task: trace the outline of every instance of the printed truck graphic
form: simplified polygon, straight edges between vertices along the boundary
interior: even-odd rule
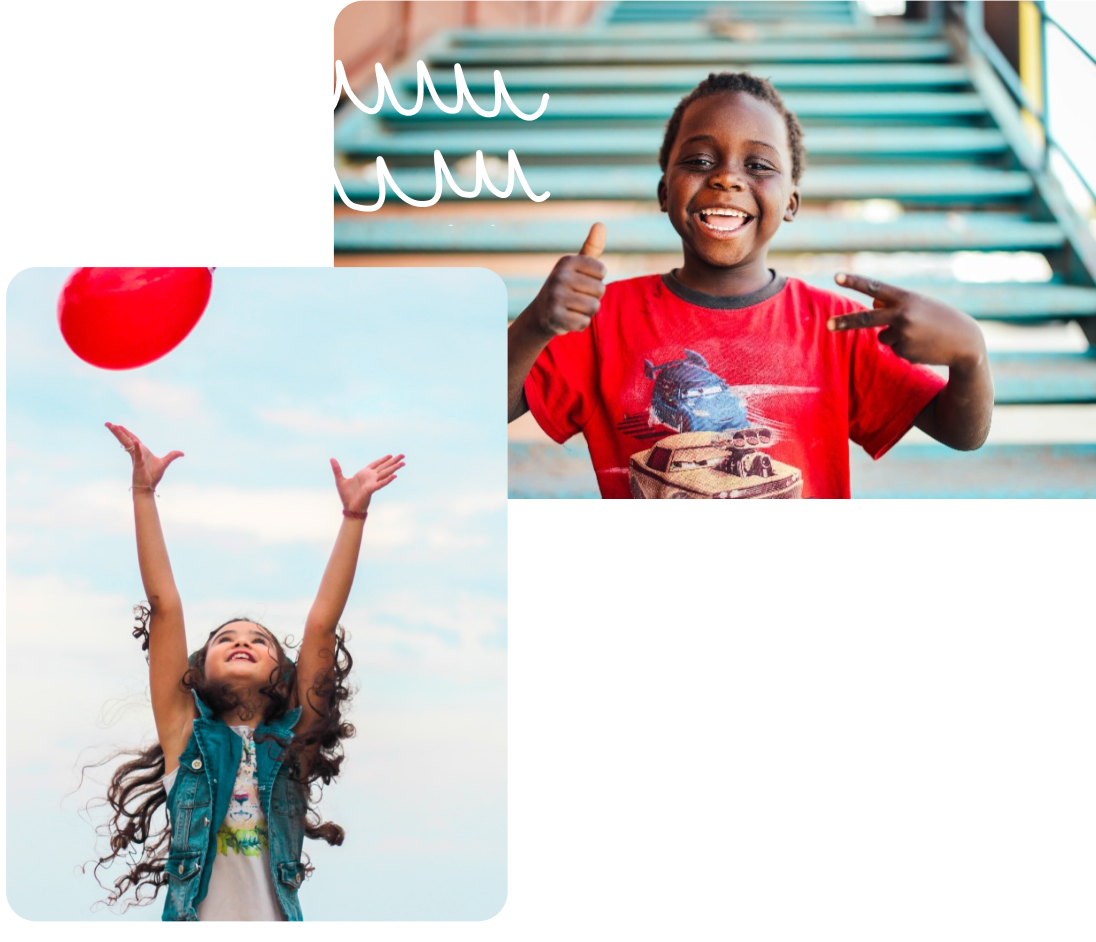
[[[652,423],[659,423],[679,432],[721,431],[742,428],[748,425],[746,402],[720,377],[709,370],[707,362],[701,354],[685,349],[683,358],[656,365],[644,359],[644,375],[655,383],[650,406]]]
[[[673,435],[661,440],[652,448],[634,455],[630,459],[629,478],[633,498],[749,499],[802,498],[802,475],[798,469],[773,459],[761,449],[773,441],[773,431],[766,427],[750,427],[720,432],[692,432]]]

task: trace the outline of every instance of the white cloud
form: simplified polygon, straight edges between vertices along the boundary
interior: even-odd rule
[[[158,505],[160,517],[170,534],[229,534],[248,538],[260,544],[311,544],[328,547],[333,543],[341,519],[339,501],[333,488],[251,488],[167,483],[160,485]],[[432,550],[453,551],[489,544],[489,537],[471,522],[476,516],[504,511],[505,496],[456,493],[444,505],[385,500],[371,513],[363,553],[367,555],[400,547],[421,546]],[[46,506],[12,506],[9,515],[9,545],[19,546],[20,529],[62,528],[67,532],[80,527],[113,534],[131,534],[133,526],[131,496],[127,486],[115,480],[91,482],[56,494]]]
[[[201,394],[195,388],[165,383],[142,377],[127,377],[118,381],[118,390],[127,400],[132,408],[141,412],[151,412],[169,419],[193,421],[203,416],[203,406]]]
[[[344,419],[314,410],[300,409],[260,410],[259,417],[265,422],[301,433],[341,436],[361,435],[375,430],[380,427],[380,423],[359,419]]]
[[[339,501],[334,489],[273,489],[161,484],[158,508],[162,522],[173,533],[226,533],[245,536],[264,544],[310,543],[331,546],[339,527]],[[70,527],[77,525],[113,533],[131,533],[133,526],[130,490],[114,481],[92,482],[60,494],[46,507],[27,508],[13,507],[9,516],[9,527]],[[368,545],[374,548],[389,548],[411,544],[417,536],[412,505],[386,501],[382,511],[370,515]]]
[[[469,492],[467,493],[454,495],[449,507],[454,515],[463,517],[496,512],[506,509],[506,493],[496,492]]]

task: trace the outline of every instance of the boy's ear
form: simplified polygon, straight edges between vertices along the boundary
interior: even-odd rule
[[[798,211],[800,203],[800,196],[798,187],[793,187],[785,213],[782,221],[789,222],[793,221]]]
[[[660,179],[657,188],[657,193],[660,210],[662,212],[667,212],[666,197],[666,189],[665,176],[663,175]]]

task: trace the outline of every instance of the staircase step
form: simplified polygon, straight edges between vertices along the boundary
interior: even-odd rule
[[[969,84],[969,74],[965,66],[951,63],[915,64],[890,63],[797,65],[777,62],[763,66],[763,73],[783,94],[794,89],[811,90],[825,88],[861,89],[865,91],[908,88],[959,87]],[[581,69],[558,66],[510,67],[504,74],[505,85],[510,92],[556,93],[570,90],[596,93],[614,90],[631,91],[652,90],[683,95],[694,88],[705,75],[694,66],[639,65],[633,66],[592,65]],[[462,67],[462,72],[472,92],[487,91],[493,93],[495,85],[493,68]],[[414,100],[417,90],[417,71],[405,69],[392,82],[402,100]],[[455,73],[450,69],[431,69],[431,78],[439,94],[454,93],[456,88]],[[750,63],[738,65],[738,70],[755,71]],[[366,96],[371,104],[376,101],[374,92]]]
[[[1096,356],[1092,353],[1010,353],[991,355],[991,366],[995,388],[995,401],[999,404],[1033,404],[1096,403]]]
[[[436,148],[450,161],[479,151],[504,157],[513,148],[521,160],[533,156],[554,157],[576,165],[595,158],[649,164],[656,163],[663,133],[660,128],[615,129],[610,135],[596,129],[556,129],[526,125],[499,130],[411,131],[394,135],[386,134],[375,120],[356,109],[339,122],[335,135],[335,148],[347,155],[372,158],[382,154],[387,160],[399,156],[416,156],[431,160]],[[808,159],[823,157],[870,162],[884,156],[925,158],[931,160],[1003,154],[1008,148],[1001,131],[989,128],[946,127],[926,128],[887,126],[844,128],[807,126],[805,137]]]
[[[934,23],[913,21],[875,22],[863,26],[837,22],[808,22],[782,21],[731,24],[676,20],[669,22],[590,26],[583,28],[494,29],[454,30],[446,36],[453,47],[485,47],[527,45],[545,46],[562,44],[585,45],[635,42],[696,41],[718,37],[726,43],[754,37],[770,40],[807,39],[838,39],[854,41],[941,39],[941,28]]]
[[[1023,171],[1006,171],[966,164],[944,165],[911,164],[905,165],[825,166],[809,167],[799,186],[804,199],[816,200],[884,198],[935,203],[959,202],[967,204],[1021,199],[1030,195],[1033,185],[1030,177]],[[615,167],[538,165],[528,162],[522,168],[533,192],[550,191],[554,200],[654,200],[661,172],[657,166],[625,166]],[[417,199],[431,198],[436,190],[436,174],[432,167],[390,167],[394,180],[407,195]],[[373,172],[371,180],[348,176],[341,181],[348,196],[359,202],[376,200],[379,188]],[[491,172],[492,181],[500,188],[506,185],[505,169],[501,167]],[[474,186],[474,179],[454,173],[459,185],[466,190]],[[447,185],[443,187],[442,200],[460,199]],[[479,199],[496,198],[485,187]],[[524,200],[524,192],[518,187],[517,197]]]
[[[796,2],[785,0],[774,7],[774,3],[752,2],[715,2],[711,0],[674,0],[670,2],[658,2],[654,0],[626,1],[613,5],[608,18],[610,22],[678,22],[684,19],[702,20],[706,18],[723,16],[739,21],[769,21],[793,18],[799,21],[853,21],[855,16],[853,4],[845,2]]]
[[[1058,223],[1032,221],[1023,217],[1000,213],[910,213],[894,221],[876,223],[838,218],[808,217],[783,225],[773,239],[773,250],[787,252],[1018,250],[1044,250],[1059,247],[1065,238]],[[396,218],[336,219],[334,226],[335,251],[404,252],[517,252],[562,254],[572,252],[593,219],[523,219],[494,223],[462,215],[445,216],[436,213],[429,219]],[[608,229],[608,252],[669,253],[680,251],[680,239],[661,213],[605,218]]]
[[[783,96],[788,107],[803,121],[814,119],[876,120],[881,119],[938,119],[946,117],[985,115],[987,108],[976,93],[874,92],[867,91],[855,93],[792,91]],[[542,130],[556,121],[598,120],[602,134],[612,128],[613,122],[655,122],[661,131],[682,96],[676,93],[626,92],[589,94],[561,92],[551,95],[547,109],[537,121],[537,129]],[[428,96],[417,114],[408,116],[402,115],[389,103],[379,113],[392,132],[424,123],[443,122],[449,127],[455,122],[516,122],[525,120],[505,106],[495,118],[485,118],[467,106],[457,113],[446,113]],[[540,93],[528,92],[514,98],[517,108],[531,114],[541,103]],[[481,94],[479,104],[485,108],[493,108],[494,96]],[[408,92],[400,103],[407,109],[414,104],[415,97]]]
[[[692,64],[699,70],[723,71],[742,63],[793,62],[917,62],[946,61],[952,56],[952,48],[946,40],[923,39],[915,40],[872,39],[863,41],[833,40],[824,37],[817,40],[729,41],[715,40],[620,43],[506,45],[501,47],[440,46],[429,51],[430,65],[451,66],[458,61],[463,67],[477,65],[502,69],[512,65],[539,64],[648,63],[673,63]]]
[[[1021,283],[975,284],[948,282],[919,283],[915,280],[902,282],[903,286],[923,293],[959,309],[980,320],[1012,322],[1040,322],[1096,316],[1096,288],[1048,283]],[[543,283],[543,278],[506,278],[509,318],[513,319],[531,302]],[[831,279],[805,278],[808,284],[864,301],[864,296],[835,284]]]

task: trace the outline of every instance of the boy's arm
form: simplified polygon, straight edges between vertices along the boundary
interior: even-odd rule
[[[984,444],[990,430],[994,391],[987,357],[983,349],[981,357],[963,364],[950,365],[948,384],[922,411],[915,421],[916,426],[938,441],[958,450],[976,450]]]
[[[913,363],[948,366],[948,383],[914,420],[917,427],[942,443],[959,450],[975,450],[985,442],[990,429],[993,403],[993,387],[984,339],[976,322],[966,314],[925,296],[874,280],[847,274],[838,274],[837,282],[875,298],[873,309],[829,319],[828,327],[831,331],[883,327],[877,338],[901,357]]]
[[[528,410],[523,384],[537,358],[555,335],[586,328],[597,311],[604,289],[605,265],[599,260],[605,244],[605,226],[595,222],[578,255],[565,256],[559,260],[535,299],[517,318],[508,330],[508,422],[512,422]]]

